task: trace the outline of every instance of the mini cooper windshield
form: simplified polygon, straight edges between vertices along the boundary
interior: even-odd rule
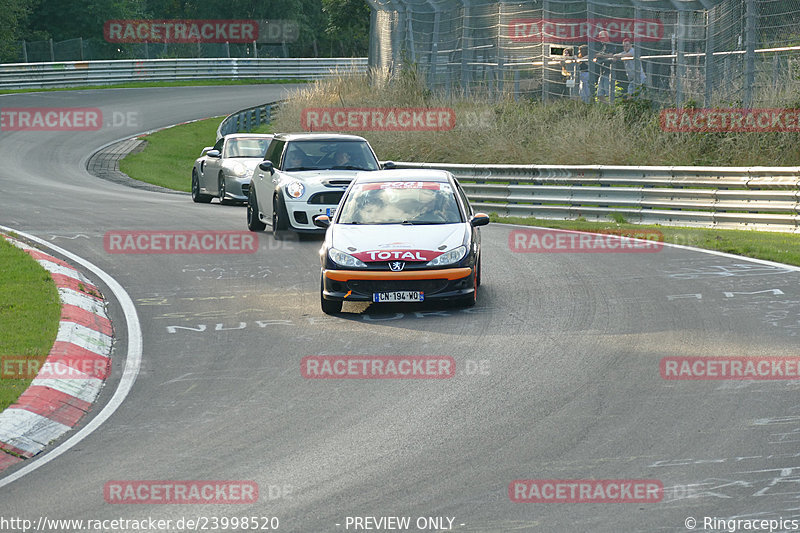
[[[337,221],[340,224],[402,224],[417,225],[462,223],[463,219],[453,190],[449,183],[419,181],[404,181],[402,182],[381,182],[357,184],[351,190],[341,208],[341,213]]]

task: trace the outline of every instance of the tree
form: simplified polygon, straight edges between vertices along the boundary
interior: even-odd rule
[[[322,0],[323,10],[327,17],[327,24],[325,32],[331,40],[338,43],[339,53],[343,56],[363,56],[367,54],[369,42],[370,9],[365,0]]]
[[[14,61],[19,60],[18,55],[18,48],[15,42],[21,39],[25,29],[25,20],[31,9],[34,0],[0,0],[0,27],[4,28],[0,36],[0,60],[5,61]]]

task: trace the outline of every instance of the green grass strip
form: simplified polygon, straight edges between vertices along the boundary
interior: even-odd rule
[[[19,395],[26,390],[32,379],[15,379],[10,376],[18,375],[20,360],[34,358],[43,361],[51,349],[57,335],[61,308],[57,287],[50,276],[30,255],[7,242],[4,238],[0,237],[0,285],[0,411],[16,401]]]
[[[145,182],[176,190],[189,192],[191,188],[191,173],[193,165],[204,147],[214,145],[216,141],[216,131],[223,117],[214,117],[162,130],[143,137],[148,143],[143,151],[127,155],[120,163],[120,170],[132,178]]]
[[[631,230],[634,237],[644,230],[659,231],[663,236],[663,242],[690,246],[793,265],[800,265],[800,234],[743,230],[711,229],[654,225],[644,225],[613,221],[605,222],[550,220],[531,217],[502,217],[491,213],[492,222],[545,227],[580,231]]]

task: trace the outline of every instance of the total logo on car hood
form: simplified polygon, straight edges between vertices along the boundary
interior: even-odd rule
[[[364,262],[393,261],[430,261],[445,252],[464,244],[465,226],[462,222],[457,224],[427,225],[374,225],[366,226],[337,224],[333,230],[331,243],[334,248],[352,255]]]

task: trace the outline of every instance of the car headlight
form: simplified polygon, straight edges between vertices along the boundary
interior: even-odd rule
[[[467,252],[467,247],[463,245],[440,255],[426,264],[426,266],[441,266],[455,263],[463,259]]]
[[[235,176],[239,177],[243,177],[247,175],[249,171],[247,166],[239,162],[233,162],[229,167],[231,171]]]
[[[350,267],[367,268],[366,264],[355,257],[334,248],[330,248],[328,254],[331,260],[338,265],[345,267]]]
[[[305,186],[301,182],[297,181],[292,181],[286,185],[285,190],[287,194],[291,197],[296,199],[302,197],[305,190]]]

